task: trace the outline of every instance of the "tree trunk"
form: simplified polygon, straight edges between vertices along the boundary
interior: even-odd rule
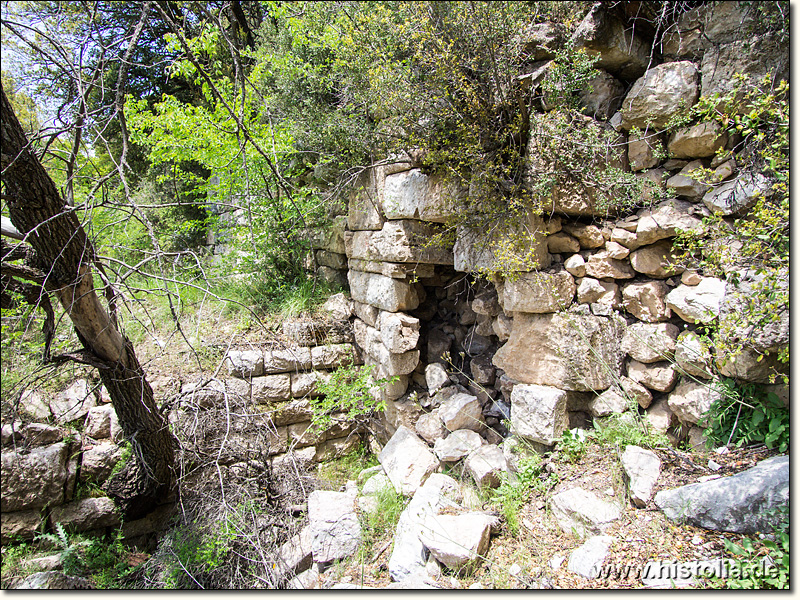
[[[67,206],[53,182],[33,152],[4,91],[1,87],[2,101],[0,120],[2,147],[2,181],[12,223],[33,247],[39,259],[39,266],[47,275],[46,289],[53,290],[72,322],[85,351],[86,361],[97,367],[111,398],[121,426],[133,449],[133,456],[124,470],[106,484],[107,493],[117,501],[127,518],[137,518],[162,501],[174,483],[174,440],[166,421],[157,408],[152,390],[129,342],[119,330],[95,292],[91,265],[94,260],[94,249],[72,208]]]

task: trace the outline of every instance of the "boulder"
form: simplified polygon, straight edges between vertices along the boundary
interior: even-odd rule
[[[655,323],[664,321],[671,317],[671,312],[666,302],[669,289],[664,281],[650,281],[629,284],[622,288],[622,304],[626,311],[638,319],[648,323]]]
[[[777,354],[766,354],[744,346],[736,356],[717,351],[716,364],[720,373],[724,376],[757,383],[774,383],[779,375],[787,372],[788,364],[780,361]]]
[[[709,323],[716,319],[720,312],[720,308],[726,292],[726,285],[724,281],[713,277],[706,277],[697,286],[680,285],[667,294],[665,300],[666,306],[677,314],[680,318],[689,323]]]
[[[576,288],[573,277],[564,269],[548,272],[540,271],[520,274],[512,280],[505,281],[498,291],[499,302],[505,313],[517,312],[536,313],[550,313],[565,309],[569,307],[574,297]]]
[[[614,540],[613,536],[592,536],[582,545],[571,552],[567,566],[568,570],[589,579],[596,578],[605,559],[609,549]]]
[[[771,193],[772,182],[760,173],[753,174],[745,173],[735,179],[721,184],[707,191],[702,199],[704,205],[714,213],[724,216],[738,216],[742,215],[755,205],[759,198]]]
[[[324,563],[349,557],[355,553],[361,542],[362,536],[361,527],[355,511],[355,495],[345,492],[340,492],[317,490],[311,493],[308,498],[308,512],[312,554],[315,562]]]
[[[602,230],[597,226],[592,224],[571,223],[562,225],[562,230],[578,240],[580,245],[581,249],[593,249],[603,247],[605,240]]]
[[[628,377],[634,381],[637,382],[650,389],[661,392],[665,392],[670,391],[674,387],[678,377],[677,373],[672,362],[665,361],[646,364],[641,363],[635,360],[631,360],[628,364]]]
[[[692,107],[699,96],[698,68],[690,61],[680,61],[663,64],[649,69],[634,84],[623,102],[621,110],[622,120],[620,126],[626,130],[636,127],[643,129],[649,126],[664,127],[673,116]]]
[[[364,303],[389,312],[408,311],[413,310],[419,306],[420,300],[416,288],[410,284],[402,280],[395,279],[372,273],[368,273],[350,270],[347,274],[353,300]]]
[[[457,515],[428,515],[423,523],[420,536],[420,540],[435,559],[445,566],[456,571],[465,567],[470,568],[474,563],[485,555],[488,549],[492,525],[497,518],[481,513],[465,513]]]
[[[627,482],[630,498],[637,507],[644,508],[652,497],[653,489],[660,474],[661,466],[661,459],[653,452],[634,445],[627,445],[620,458]]]
[[[577,289],[577,299],[579,303],[586,304],[603,304],[613,308],[618,308],[621,304],[621,297],[618,284],[612,282],[602,281],[589,277],[584,277],[581,281]]]
[[[636,229],[636,243],[635,247],[628,245],[629,249],[654,243],[660,240],[673,237],[682,232],[702,232],[702,219],[694,214],[696,207],[692,202],[674,199],[663,202],[653,209],[644,209],[640,211]]]
[[[422,439],[429,443],[433,444],[438,440],[447,436],[448,432],[438,414],[438,407],[431,412],[421,415],[415,425],[415,431]]]
[[[399,220],[385,222],[380,231],[356,231],[345,238],[348,258],[395,263],[415,263],[449,265],[453,264],[453,255],[450,248],[431,243],[440,231],[435,225],[413,220]]]
[[[528,60],[533,61],[539,61],[548,60],[554,58],[556,51],[561,48],[565,40],[566,31],[564,26],[559,23],[546,22],[531,24],[520,32],[517,42],[521,47]]]
[[[412,431],[401,424],[380,453],[378,459],[397,492],[410,497],[439,466],[439,461],[424,442]]]
[[[776,456],[760,462],[755,467],[732,476],[662,491],[657,494],[654,501],[669,519],[712,530],[746,534],[771,531],[778,525],[780,517],[774,510],[789,503],[789,456]]]
[[[471,453],[470,453],[465,462],[466,469],[472,477],[479,489],[494,488],[499,486],[502,481],[503,473],[508,474],[510,470],[502,450],[497,446],[493,444],[486,444],[479,447]]]
[[[614,414],[622,413],[630,408],[630,403],[619,391],[613,388],[610,388],[592,400],[589,406],[589,413],[594,417],[605,417]]]
[[[476,396],[464,393],[457,393],[440,404],[438,410],[439,416],[446,429],[451,432],[461,429],[468,429],[478,432],[482,430],[485,426],[482,413],[482,405]]]
[[[454,182],[445,180],[441,175],[427,175],[418,169],[413,169],[386,176],[383,185],[382,205],[386,217],[391,220],[406,219],[414,219],[429,222],[443,223],[459,212],[459,204],[466,191]]]
[[[650,405],[645,414],[645,419],[649,427],[657,431],[664,433],[676,423],[676,418],[670,409],[666,399],[660,399]]]
[[[610,258],[610,254],[606,249],[591,255],[586,262],[585,269],[586,275],[598,279],[630,279],[635,276],[635,272],[627,261]]]
[[[58,505],[64,501],[64,493],[69,473],[67,467],[69,456],[69,444],[61,442],[41,448],[35,448],[26,453],[3,451],[2,456],[2,471],[0,475],[2,482],[0,486],[1,510],[5,512],[29,510]]]
[[[458,506],[448,498],[458,494],[459,484],[447,475],[434,473],[427,480],[414,494],[411,500],[401,514],[395,531],[393,548],[388,564],[390,576],[395,581],[401,581],[414,577],[424,577],[426,560],[428,552],[420,539],[427,516],[439,514],[444,508]]]
[[[619,374],[623,355],[619,348],[624,326],[619,317],[602,317],[572,312],[539,315],[519,313],[514,317],[511,338],[494,354],[493,363],[513,379],[523,383],[553,386],[564,390],[583,391],[601,390],[608,388]]]
[[[548,252],[553,253],[574,253],[580,251],[580,245],[577,239],[562,231],[549,235],[547,239]]]
[[[592,493],[579,488],[573,488],[554,495],[550,500],[550,507],[553,515],[564,532],[568,534],[572,533],[581,538],[593,535],[600,535],[622,516],[620,508],[615,504],[601,500]]]
[[[14,588],[20,590],[90,590],[95,589],[94,584],[88,579],[76,576],[70,576],[58,571],[42,571],[31,575]]]
[[[712,366],[713,362],[710,349],[706,342],[699,335],[692,331],[683,331],[678,337],[675,349],[675,360],[679,368],[682,372],[694,377],[698,377],[704,379],[709,379],[713,376],[712,371]]]
[[[563,390],[543,385],[516,384],[511,393],[511,422],[513,432],[517,435],[545,445],[551,445],[561,438],[563,431],[568,429],[569,421],[567,410],[568,393]]]
[[[589,54],[597,56],[596,68],[608,71],[628,81],[641,76],[651,63],[651,54],[648,43],[637,35],[633,28],[628,27],[610,13],[602,3],[596,3],[578,26],[571,40],[576,48],[585,48]]]
[[[682,423],[706,425],[704,415],[714,402],[723,398],[723,394],[711,383],[700,383],[687,379],[683,379],[669,395],[667,401],[670,409]]]
[[[722,131],[721,126],[715,121],[704,121],[691,126],[680,128],[671,135],[668,144],[668,149],[671,157],[681,159],[688,159],[712,157],[726,144],[728,137],[726,132]]]
[[[627,377],[620,377],[620,386],[626,398],[645,409],[649,407],[653,398],[651,392],[641,384]]]
[[[677,275],[684,271],[684,267],[679,264],[679,256],[673,250],[673,243],[669,240],[662,240],[654,244],[641,247],[630,254],[630,261],[634,270],[650,277],[658,279],[663,279]]]
[[[53,523],[61,523],[69,532],[80,532],[112,526],[117,526],[121,523],[121,519],[113,500],[107,497],[93,497],[53,507],[50,516]]]
[[[621,346],[622,350],[634,359],[642,363],[649,363],[672,359],[676,349],[676,340],[680,330],[674,325],[670,323],[660,323],[654,324],[637,322],[632,324],[626,329],[622,339]]]
[[[586,273],[585,264],[585,259],[579,254],[574,254],[564,261],[564,268],[575,277],[579,278],[584,277]]]

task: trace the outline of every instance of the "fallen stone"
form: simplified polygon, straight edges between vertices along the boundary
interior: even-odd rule
[[[669,519],[712,530],[748,534],[771,531],[778,525],[780,517],[774,510],[789,503],[789,456],[777,456],[762,461],[754,467],[733,476],[662,491],[655,495],[655,503]]]
[[[410,497],[439,466],[439,461],[424,442],[412,431],[406,427],[401,425],[380,453],[378,459],[397,492]]]
[[[459,393],[441,403],[438,410],[440,418],[446,429],[451,432],[462,429],[469,429],[478,432],[485,428],[485,423],[483,419],[482,408],[481,404],[477,397],[469,394]]]
[[[447,436],[448,432],[443,423],[438,413],[438,407],[431,412],[421,415],[415,425],[415,431],[425,441],[433,444],[437,441]]]
[[[453,570],[473,567],[477,561],[484,557],[488,549],[492,524],[497,518],[481,513],[465,513],[458,515],[429,515],[423,523],[420,540],[430,552],[433,557],[445,566]]]
[[[434,445],[434,452],[441,461],[446,462],[455,462],[467,456],[476,449],[480,448],[483,443],[481,436],[474,431],[466,429],[454,431],[444,438],[437,439]]]
[[[571,552],[567,566],[568,570],[589,579],[593,579],[597,577],[601,566],[606,558],[609,548],[615,539],[611,536],[592,536],[578,548]]]
[[[621,463],[627,479],[630,498],[637,507],[644,508],[652,497],[653,489],[659,477],[661,468],[661,460],[654,452],[632,445],[627,445],[621,456]]]
[[[542,444],[551,445],[562,436],[564,430],[568,429],[569,419],[567,411],[568,393],[558,388],[540,385],[516,384],[511,393],[511,418],[512,430],[517,435]]]
[[[355,511],[355,496],[348,493],[320,490],[316,490],[308,496],[308,511],[311,540],[311,548],[314,561],[320,563],[325,563],[335,560],[346,558],[354,554],[361,542],[361,527]]]
[[[479,489],[494,488],[499,486],[502,480],[502,473],[508,474],[510,471],[502,450],[498,446],[491,444],[487,444],[481,446],[472,452],[467,458],[465,464],[467,470],[470,474],[478,487]]]
[[[609,528],[613,522],[620,519],[622,514],[617,505],[599,499],[592,493],[579,488],[573,488],[554,495],[550,500],[550,505],[553,515],[564,532],[574,534],[581,538],[593,535],[599,535]]]

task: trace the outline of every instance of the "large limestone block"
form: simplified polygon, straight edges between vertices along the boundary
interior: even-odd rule
[[[68,531],[79,532],[119,525],[121,520],[116,507],[112,499],[108,497],[92,497],[52,508],[51,521],[63,524]]]
[[[625,138],[610,126],[583,115],[573,115],[567,118],[560,110],[531,115],[531,132],[527,154],[529,161],[525,176],[525,186],[537,197],[541,198],[544,210],[549,213],[557,213],[572,216],[603,216],[616,210],[618,199],[613,193],[602,189],[592,181],[580,180],[572,174],[568,161],[573,160],[582,162],[601,172],[609,168],[628,170]],[[573,130],[577,136],[605,139],[602,143],[576,147],[565,142],[563,147],[553,147],[553,140],[564,127]],[[550,189],[547,197],[543,193],[543,189]],[[581,153],[577,158],[575,152]]]
[[[640,211],[635,234],[635,245],[627,245],[631,250],[668,238],[675,236],[682,232],[698,232],[702,230],[702,219],[693,214],[696,206],[688,201],[676,200],[670,200],[663,202],[653,209],[644,209]]]
[[[753,82],[759,81],[770,71],[773,87],[782,79],[789,80],[789,52],[788,41],[781,43],[776,32],[749,39],[739,39],[718,48],[709,48],[703,56],[701,66],[702,94],[709,97],[716,93],[724,94],[733,90],[736,82],[735,73],[747,74]]]
[[[576,573],[588,579],[595,579],[599,573],[599,570],[606,558],[608,551],[614,540],[613,536],[591,536],[583,545],[571,552],[567,566],[569,571]]]
[[[498,299],[505,313],[517,312],[534,313],[550,313],[569,308],[575,295],[576,287],[573,277],[565,270],[561,269],[551,272],[537,272],[523,273],[511,280],[506,281],[499,289]]]
[[[542,218],[530,212],[525,218],[510,220],[480,228],[458,227],[457,236],[453,249],[453,263],[455,271],[466,272],[481,271],[485,272],[500,271],[528,271],[532,269],[542,269],[550,266],[552,258],[548,252],[546,235],[547,227]],[[508,261],[509,252],[518,257],[519,261]]]
[[[703,416],[715,401],[720,400],[723,396],[714,383],[700,383],[684,378],[669,395],[667,400],[669,408],[682,423],[706,425]]]
[[[771,531],[778,527],[780,516],[775,509],[789,503],[789,478],[790,472],[788,456],[775,456],[761,462],[752,468],[732,476],[662,491],[656,494],[655,502],[669,519],[713,530],[748,534]]]
[[[61,504],[64,499],[65,487],[69,476],[67,465],[70,445],[63,443],[58,443],[41,448],[36,448],[27,453],[10,452],[4,451],[2,455],[2,467],[0,493],[2,512],[29,510]]]
[[[708,191],[703,197],[703,204],[713,212],[725,216],[738,216],[744,214],[755,205],[759,198],[771,192],[771,181],[760,174],[744,174],[732,181],[726,182]]]
[[[564,390],[589,391],[607,389],[620,373],[623,354],[619,346],[625,326],[618,317],[605,317],[567,312],[543,315],[518,313],[513,320],[512,333],[508,341],[494,356],[493,363],[514,380],[524,383],[553,386]]]
[[[391,220],[404,219],[414,219],[431,222],[443,223],[459,212],[460,201],[466,191],[455,182],[447,181],[440,175],[427,175],[418,169],[410,170],[386,176],[383,185],[383,207],[386,217]]]
[[[643,363],[650,363],[665,360],[670,360],[674,355],[676,348],[676,341],[680,331],[677,326],[669,323],[650,324],[644,323],[634,323],[627,328],[622,340],[622,350],[636,360]]]
[[[443,402],[439,407],[438,412],[441,420],[447,430],[451,432],[462,429],[469,429],[477,432],[483,430],[485,426],[481,404],[477,397],[464,393],[457,393]]]
[[[331,222],[324,225],[310,228],[309,234],[311,239],[311,247],[316,250],[324,250],[331,253],[345,254],[344,233],[347,226],[347,217],[343,215],[334,218]]]
[[[674,387],[677,380],[678,374],[672,362],[666,361],[644,364],[632,359],[628,365],[628,377],[634,381],[639,383],[648,388],[660,392],[668,392]]]
[[[315,369],[331,369],[358,363],[358,358],[352,344],[347,343],[343,344],[331,344],[316,346],[311,348],[312,367]]]
[[[592,535],[600,535],[622,516],[621,511],[617,505],[601,500],[592,493],[580,488],[573,488],[554,495],[549,502],[553,515],[565,533],[573,533],[582,538]]]
[[[632,171],[639,171],[657,166],[659,163],[659,157],[663,151],[660,132],[645,132],[633,133],[629,134],[628,145],[628,157]]]
[[[569,419],[567,411],[568,394],[564,391],[553,387],[538,385],[518,384],[513,387],[511,395],[511,417],[512,429],[515,434],[542,444],[551,445],[560,438],[563,432],[569,428]]]
[[[352,296],[356,301],[371,305],[382,310],[391,312],[408,311],[413,310],[419,306],[420,299],[416,289],[413,285],[401,280],[385,277],[381,275],[350,270],[348,274],[348,279]]]
[[[349,259],[347,265],[349,269],[354,270],[380,274],[386,277],[390,277],[396,279],[419,278],[430,278],[435,276],[435,265],[412,263],[396,263],[377,261],[369,261],[358,259]]]
[[[434,452],[441,461],[446,462],[455,462],[467,456],[482,445],[483,441],[479,434],[474,431],[467,429],[454,431],[450,434],[443,438],[436,439],[434,445]],[[419,421],[417,427],[419,430]]]
[[[321,395],[317,390],[317,384],[321,382],[327,382],[330,378],[330,373],[325,371],[309,371],[311,372],[293,373],[290,374],[290,382],[291,394],[293,398],[316,397]]]
[[[257,377],[264,374],[264,360],[263,353],[259,350],[240,350],[232,349],[227,352],[225,360],[230,374],[236,377],[244,378]]]
[[[392,352],[384,345],[382,336],[380,331],[367,325],[367,324],[357,318],[354,322],[354,330],[356,342],[367,356],[378,365],[381,376],[407,375],[414,371],[419,363],[420,350],[412,350],[398,354]]]
[[[708,323],[714,320],[719,316],[721,304],[725,296],[726,290],[726,285],[724,281],[716,278],[706,277],[697,286],[689,286],[682,284],[670,292],[665,299],[667,307],[676,313],[680,318],[689,323]]]
[[[684,331],[678,336],[675,351],[675,359],[678,366],[682,372],[692,376],[704,379],[710,379],[712,376],[712,366],[713,362],[710,349],[707,343],[697,334],[691,331]]]
[[[362,533],[358,517],[355,510],[355,495],[343,492],[316,490],[308,496],[308,508],[312,554],[315,562],[324,563],[349,557],[355,553],[361,541]]]
[[[703,182],[700,174],[705,166],[701,160],[694,160],[683,167],[679,173],[669,178],[666,183],[666,188],[673,193],[691,199],[698,199],[712,189],[711,186]]]
[[[608,250],[604,250],[591,255],[587,261],[585,267],[586,275],[598,279],[630,279],[634,277],[635,273],[628,261],[625,261],[612,258]]]
[[[398,221],[387,221],[379,231],[355,231],[349,239],[347,258],[395,263],[415,263],[449,265],[453,264],[453,255],[451,249],[435,243],[434,239],[441,230],[434,225],[415,220],[400,220]]]
[[[643,129],[648,126],[663,127],[674,115],[691,108],[699,97],[699,75],[697,67],[690,60],[663,64],[647,70],[641,78],[636,81],[623,102],[621,128],[628,130],[634,127]]]
[[[416,349],[419,338],[420,321],[416,318],[402,313],[382,313],[380,323],[381,338],[385,347],[392,353],[399,354]]]
[[[21,540],[27,541],[32,540],[41,529],[44,518],[41,511],[37,510],[28,510],[30,511],[7,512],[0,513],[0,543],[7,544]]]
[[[423,441],[410,429],[401,425],[380,453],[378,458],[396,491],[406,496],[411,496],[439,466],[440,462]]]
[[[591,55],[597,55],[596,68],[603,69],[629,81],[642,75],[651,63],[651,54],[648,43],[637,35],[634,29],[626,26],[606,9],[601,3],[597,3],[581,22],[573,35],[572,40],[577,48],[585,48]]]
[[[652,492],[661,470],[661,459],[653,452],[634,445],[627,445],[620,458],[628,483],[629,494],[634,504],[640,508],[644,508],[652,497]]]
[[[268,349],[263,352],[263,365],[262,374],[272,374],[305,371],[312,368],[312,360],[310,347],[286,347]],[[255,370],[251,376],[256,377]]]
[[[378,196],[377,182],[374,170],[370,169],[363,172],[358,178],[353,188],[350,192],[348,200],[348,211],[347,222],[349,230],[353,231],[366,230],[380,230],[385,220]]]
[[[668,143],[668,149],[672,158],[683,159],[703,158],[714,156],[717,151],[726,145],[728,134],[721,130],[721,126],[716,121],[705,121],[691,126],[679,129],[672,134]]]
[[[122,456],[122,448],[116,444],[112,443],[98,444],[84,450],[81,457],[81,464],[79,478],[81,482],[92,482],[96,484],[102,484],[110,475],[115,466]]]
[[[671,317],[671,311],[666,302],[669,289],[664,281],[650,281],[648,282],[632,283],[625,286],[622,290],[622,304],[626,311],[640,320],[649,323],[654,323],[664,321]]]
[[[679,264],[679,255],[673,249],[673,243],[669,240],[662,240],[651,245],[641,247],[630,254],[630,262],[634,270],[650,277],[658,279],[663,279],[677,275],[683,272],[685,268]]]
[[[254,403],[267,404],[276,400],[288,400],[291,396],[291,378],[289,374],[277,374],[261,377],[252,378],[251,387],[251,397]]]
[[[457,570],[470,566],[485,555],[488,549],[490,536],[495,517],[481,513],[465,513],[458,515],[429,515],[422,524],[420,539],[435,559],[450,569]]]
[[[473,451],[467,458],[465,462],[466,469],[480,489],[495,488],[501,484],[503,478],[503,474],[510,475],[510,469],[503,452],[499,447],[493,444],[486,444]]]

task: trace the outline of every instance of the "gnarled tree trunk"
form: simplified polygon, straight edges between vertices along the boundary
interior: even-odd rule
[[[154,400],[154,395],[130,343],[119,330],[95,292],[91,266],[94,260],[94,249],[72,208],[66,205],[57,188],[33,152],[4,91],[1,87],[2,99],[0,122],[2,137],[2,181],[12,223],[34,249],[41,270],[45,276],[44,288],[55,294],[73,323],[84,350],[79,359],[98,368],[102,380],[109,392],[121,426],[133,449],[133,457],[123,470],[106,484],[107,493],[118,502],[128,519],[140,516],[163,500],[174,482],[174,439]]]

